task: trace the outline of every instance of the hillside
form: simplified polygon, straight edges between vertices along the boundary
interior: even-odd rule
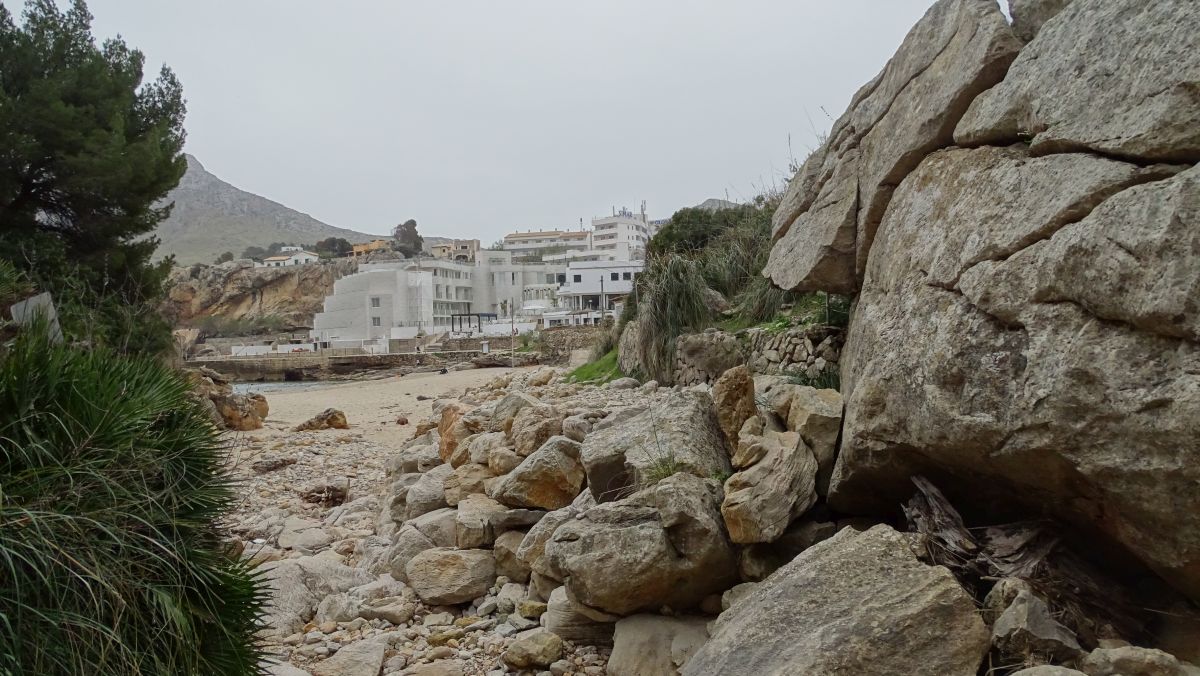
[[[209,173],[195,157],[187,155],[188,171],[167,199],[176,203],[171,216],[158,227],[156,233],[162,242],[159,249],[161,255],[175,254],[179,264],[210,263],[223,252],[230,251],[237,255],[250,245],[264,246],[275,241],[310,243],[332,236],[342,237],[352,242],[369,241],[376,236],[331,226],[276,202],[240,189]]]

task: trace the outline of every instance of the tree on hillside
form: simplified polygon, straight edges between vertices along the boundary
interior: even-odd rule
[[[220,264],[234,260],[234,253],[227,251],[220,255],[216,258],[215,263],[219,265]]]
[[[268,255],[265,248],[258,246],[248,246],[242,253],[241,258],[250,259],[260,261]]]
[[[420,254],[423,248],[423,239],[417,231],[417,222],[413,219],[409,219],[393,228],[392,235],[394,239],[393,249],[410,258],[414,257]]]
[[[330,237],[317,242],[314,246],[315,253],[332,257],[339,257],[347,255],[351,253],[353,249],[353,245],[346,239],[338,237]]]
[[[5,6],[0,5],[0,177],[0,256],[26,271],[37,285],[54,293],[68,331],[125,350],[161,351],[171,345],[168,327],[156,310],[171,261],[154,264],[151,259],[159,241],[149,234],[171,209],[161,201],[187,170],[183,155],[185,106],[179,81],[165,66],[154,81],[143,82],[144,56],[116,38],[97,45],[91,33],[91,16],[82,0],[61,11],[52,0],[29,0],[20,27]]]

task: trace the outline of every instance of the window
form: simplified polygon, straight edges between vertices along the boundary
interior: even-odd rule
[[[610,281],[618,281],[619,279],[619,275],[617,272],[613,272],[611,273],[610,274]]]
[[[376,327],[380,327],[381,325],[381,318],[377,316],[374,316],[371,318],[372,322],[372,326]]]
[[[579,283],[583,280],[581,280],[581,275],[576,274],[578,275],[573,275],[573,282],[578,283]]]
[[[632,276],[630,272],[624,272],[622,275],[623,280],[631,280]]]
[[[555,275],[551,273],[548,273],[545,275],[546,279],[546,283],[549,284],[554,284],[555,282]]]
[[[381,307],[381,299],[378,297],[370,297],[370,306],[373,308],[377,308]]]
[[[566,282],[566,275],[564,274],[557,274],[557,282],[560,284],[565,284]]]

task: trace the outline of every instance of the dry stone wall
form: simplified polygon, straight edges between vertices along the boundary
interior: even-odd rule
[[[1008,26],[994,1],[939,0],[915,28],[879,76],[860,91],[829,136],[798,173],[774,219],[776,242],[764,274],[786,289],[858,293],[840,364],[847,414],[828,500],[835,509],[867,513],[887,509],[913,492],[908,477],[919,472],[943,477],[951,497],[969,497],[981,511],[1047,513],[1075,522],[1081,532],[1119,544],[1194,600],[1200,599],[1200,258],[1200,55],[1200,7],[1192,0],[1027,0],[1013,3],[1015,27]]]

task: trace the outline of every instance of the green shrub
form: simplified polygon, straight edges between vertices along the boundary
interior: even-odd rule
[[[150,358],[121,358],[104,349],[85,351],[49,342],[43,329],[23,330],[0,355],[0,675],[229,675],[258,673],[260,650],[253,636],[265,596],[255,573],[226,553],[215,522],[235,501],[234,484],[224,468],[224,443],[180,376]]]

